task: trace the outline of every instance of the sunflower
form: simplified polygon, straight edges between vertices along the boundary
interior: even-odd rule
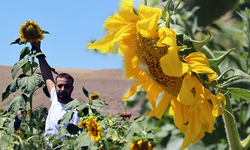
[[[190,54],[186,57],[181,57],[178,53],[181,47],[177,46],[176,34],[172,29],[168,28],[157,27],[158,21],[161,15],[161,9],[144,6],[140,6],[138,13],[134,10],[133,1],[129,0],[122,0],[119,11],[107,19],[104,26],[109,32],[103,38],[87,45],[89,49],[97,49],[101,52],[105,53],[113,49],[113,47],[117,42],[119,45],[119,51],[123,54],[125,73],[125,77],[129,79],[133,79],[133,83],[130,88],[129,92],[124,96],[123,100],[126,100],[137,92],[143,89],[147,92],[146,98],[148,99],[152,107],[147,114],[149,116],[155,116],[160,119],[167,108],[170,107],[169,115],[174,116],[174,122],[181,132],[186,133],[182,148],[184,149],[193,138],[193,143],[197,142],[204,136],[204,132],[210,132],[214,129],[213,124],[216,117],[222,114],[225,106],[225,98],[222,94],[214,95],[207,89],[203,86],[200,80],[197,76],[199,74],[204,74],[208,76],[210,82],[215,79],[215,72],[210,68],[208,60],[204,54],[200,52],[195,52]],[[164,95],[157,106],[156,101],[161,93]],[[195,122],[199,122],[199,128],[194,128]],[[193,128],[196,134],[192,135]],[[221,101],[223,104],[222,108],[220,105]],[[206,107],[209,109],[200,109]],[[200,117],[196,116],[200,113]]]
[[[17,130],[16,133],[22,136],[24,136],[24,134],[21,130]]]
[[[148,141],[138,140],[140,141],[133,141],[130,146],[130,150],[152,150],[153,149],[153,145]]]
[[[30,117],[30,111],[27,111],[27,116]]]
[[[88,131],[89,136],[91,136],[91,140],[98,142],[100,139],[101,141],[101,135],[103,135],[102,130],[99,126],[100,126],[100,121],[97,122],[97,118],[93,119],[93,118],[91,115],[89,118],[88,116],[88,120],[86,124]]]
[[[38,23],[34,23],[34,19],[33,21],[27,20],[29,21],[25,22],[25,25],[21,25],[20,29],[22,30],[18,32],[20,33],[20,39],[24,41],[26,42],[24,43],[30,42],[30,43],[34,42],[38,42],[38,40],[43,40],[44,38],[43,32],[42,31],[40,27],[39,25],[38,27]]]
[[[80,128],[87,129],[86,123],[87,125],[87,120],[81,120],[78,124],[79,129]]]
[[[92,100],[90,101],[95,100],[100,98],[100,95],[95,93],[90,95],[90,100]]]

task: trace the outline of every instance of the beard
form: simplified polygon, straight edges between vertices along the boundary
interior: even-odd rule
[[[71,97],[71,93],[69,94],[68,94],[65,92],[57,92],[57,95],[58,99],[62,100],[66,100],[70,98]]]

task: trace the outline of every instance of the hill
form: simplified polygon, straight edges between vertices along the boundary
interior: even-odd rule
[[[66,72],[70,74],[74,77],[75,82],[74,83],[75,88],[71,96],[76,99],[81,99],[85,100],[87,99],[81,90],[83,86],[91,93],[98,92],[105,101],[111,105],[107,106],[104,106],[103,109],[104,110],[103,114],[112,114],[120,112],[124,112],[125,109],[122,103],[122,97],[126,94],[129,89],[131,84],[132,84],[132,80],[125,79],[123,74],[123,70],[119,69],[101,70],[96,71],[94,70],[72,69],[59,68],[55,68],[58,73]],[[7,85],[12,81],[11,72],[12,66],[0,66],[0,91],[3,92]],[[48,97],[45,96],[41,88],[34,93],[33,100],[33,108],[38,107],[42,104],[45,107],[49,108],[51,104]],[[10,95],[6,100],[0,102],[0,107],[5,108],[10,102],[14,95],[20,95],[21,92],[19,90]],[[133,107],[135,108],[125,110],[127,111],[125,112],[132,113],[132,118],[133,118],[139,115],[139,107]],[[36,72],[40,72],[39,68]]]

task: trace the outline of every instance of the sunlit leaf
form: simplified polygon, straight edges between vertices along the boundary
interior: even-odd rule
[[[79,101],[76,99],[75,99],[71,101],[65,105],[62,109],[63,110],[72,110],[76,108],[76,107],[80,105]]]
[[[69,111],[67,112],[63,115],[63,116],[58,122],[58,127],[62,126],[62,125],[72,119],[72,117],[74,113],[73,111]]]
[[[88,146],[92,144],[93,142],[91,139],[91,138],[88,134],[87,132],[83,132],[76,138],[75,142],[76,146],[75,149],[81,149],[82,146]]]
[[[11,71],[12,77],[14,79],[19,69],[23,66],[28,62],[28,57],[26,57],[20,60],[16,63],[14,65]]]
[[[10,135],[2,134],[0,134],[0,138],[1,144],[0,145],[0,149],[5,150],[7,150],[7,147],[12,143],[13,139],[14,138]]]
[[[20,79],[18,81],[18,85],[21,91],[29,97],[37,88],[38,87],[40,86],[43,81],[42,75],[37,73],[34,73],[34,74],[30,76],[24,75],[23,75],[19,77]]]

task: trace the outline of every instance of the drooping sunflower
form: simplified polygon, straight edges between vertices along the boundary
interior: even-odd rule
[[[222,94],[214,95],[202,85],[201,81],[197,78],[197,74],[206,74],[209,78],[209,82],[215,79],[214,76],[215,72],[210,68],[208,60],[204,54],[200,52],[195,52],[190,54],[186,57],[181,57],[178,53],[181,47],[177,46],[176,33],[170,28],[157,27],[158,21],[161,15],[161,9],[144,6],[140,6],[139,11],[135,11],[132,0],[122,0],[119,11],[107,19],[104,26],[109,32],[103,38],[87,45],[89,49],[97,49],[101,52],[105,53],[113,49],[113,47],[116,43],[119,44],[119,52],[122,52],[124,61],[125,75],[126,78],[133,79],[133,83],[128,93],[125,95],[123,100],[126,100],[137,92],[143,89],[147,92],[146,97],[152,105],[152,109],[146,114],[149,116],[156,116],[157,118],[161,118],[166,109],[170,106],[169,115],[173,115],[176,126],[180,128],[181,132],[186,133],[185,139],[182,148],[184,149],[191,140],[195,143],[204,136],[204,132],[210,132],[214,129],[213,124],[216,117],[222,114],[225,104],[225,98]],[[199,128],[195,128],[195,136],[191,135],[191,128],[193,128],[196,122],[199,122]],[[156,106],[156,101],[161,93],[163,93],[160,103]],[[197,118],[195,114],[200,111],[203,116]],[[210,109],[201,110],[201,107],[206,107]],[[223,107],[220,106],[221,101],[224,103]],[[218,99],[222,99],[219,104]],[[207,118],[200,118],[205,116]]]
[[[34,19],[33,21],[27,20],[24,25],[21,25],[20,29],[22,30],[18,32],[20,33],[20,38],[21,39],[26,42],[24,43],[30,42],[30,43],[34,42],[38,42],[38,40],[43,40],[44,38],[44,36],[40,26],[39,27],[38,23],[34,23]]]
[[[87,125],[86,127],[87,123],[87,120],[81,120],[78,124],[78,125],[79,128],[83,128],[84,130],[87,129]]]
[[[96,93],[90,95],[90,100],[92,100],[90,101],[95,100],[100,98],[100,95]]]
[[[138,140],[140,141],[133,141],[130,146],[130,150],[152,150],[153,149],[153,145],[148,141]]]
[[[101,135],[103,135],[102,130],[100,127],[100,121],[97,121],[97,118],[93,119],[93,116],[89,116],[91,117],[88,117],[88,120],[86,124],[88,131],[89,136],[91,136],[91,140],[98,142],[100,139],[101,141]]]

